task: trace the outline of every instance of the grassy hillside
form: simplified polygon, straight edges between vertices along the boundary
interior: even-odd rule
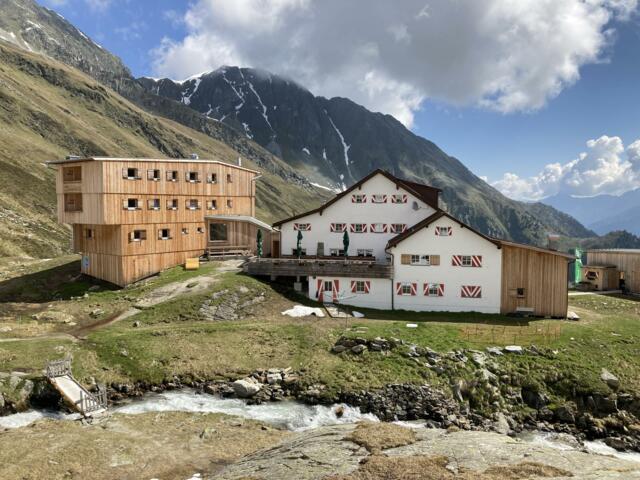
[[[156,117],[138,108],[117,94],[77,70],[47,58],[27,52],[0,41],[0,168],[3,173],[0,177],[0,256],[56,256],[68,250],[69,236],[66,227],[56,224],[54,172],[46,167],[45,161],[60,158],[68,154],[118,156],[185,157],[194,152],[205,158],[213,158],[234,163],[240,154],[222,142],[166,119]],[[325,192],[286,181],[287,176],[295,176],[295,172],[272,155],[267,159],[274,164],[258,169],[268,170],[258,184],[258,217],[269,221],[313,207],[327,197]],[[257,168],[252,162],[245,162],[245,166]]]

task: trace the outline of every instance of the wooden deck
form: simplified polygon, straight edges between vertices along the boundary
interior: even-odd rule
[[[243,267],[245,273],[252,275],[287,276],[331,276],[365,278],[391,278],[393,274],[393,268],[391,264],[385,263],[377,263],[373,260],[357,257],[359,259],[341,259],[333,257],[317,258],[264,258],[260,259],[253,257]]]

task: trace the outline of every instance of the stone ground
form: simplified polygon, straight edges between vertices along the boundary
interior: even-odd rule
[[[338,425],[311,430],[287,437],[279,445],[252,454],[209,478],[230,480],[243,478],[264,479],[294,478],[301,480],[313,480],[331,477],[354,480],[380,478],[395,479],[436,479],[475,478],[479,480],[522,478],[541,478],[595,480],[627,480],[640,479],[640,464],[603,456],[574,451],[563,451],[544,446],[535,445],[494,433],[461,431],[449,432],[444,430],[419,428],[415,430],[415,441],[398,447],[382,449],[370,457],[367,448],[353,442],[355,425]],[[417,475],[409,470],[415,466],[432,470],[429,476]]]

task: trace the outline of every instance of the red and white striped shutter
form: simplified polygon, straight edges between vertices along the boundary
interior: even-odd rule
[[[355,232],[355,224],[350,224],[350,232],[353,233]]]
[[[461,294],[462,298],[481,298],[481,286],[462,286],[461,289]]]
[[[357,286],[356,285],[356,281],[353,281],[352,279],[351,284],[351,293],[356,293]]]
[[[444,283],[443,285],[442,283],[438,285],[438,296],[440,297],[444,296]]]
[[[338,299],[339,289],[339,280],[334,280],[333,282],[332,297],[334,302]]]
[[[383,233],[388,233],[389,229],[389,225],[387,224],[383,224]]]
[[[423,286],[423,294],[424,296],[428,296],[429,294],[429,283],[424,283]]]
[[[364,284],[365,289],[365,293],[368,294],[370,293],[370,281],[365,281]]]
[[[407,194],[403,194],[402,197],[402,203],[407,203],[408,199],[408,198]]]
[[[351,203],[356,203],[356,196],[355,194],[351,196]]]
[[[453,255],[452,258],[452,266],[461,266],[462,262],[461,255]]]
[[[311,231],[311,224],[309,223],[310,224],[305,224],[306,228],[305,232],[306,231]]]
[[[417,283],[411,283],[411,295],[413,296],[417,295]]]
[[[407,230],[407,226],[406,224],[402,224],[402,228],[401,233],[403,233]]]
[[[331,223],[330,226],[330,232],[335,233],[336,231],[336,225],[335,223]]]
[[[293,227],[294,231],[297,231],[299,229],[299,225],[298,223],[294,223]]]
[[[480,255],[473,255],[472,258],[472,266],[475,267],[481,267],[482,265],[482,256]]]
[[[322,301],[322,296],[323,280],[321,279],[317,279],[317,286],[316,297],[320,300],[318,301]]]
[[[385,194],[383,194],[383,202],[381,203],[387,203],[388,196]]]
[[[397,282],[396,285],[396,294],[398,295],[402,295],[402,284],[401,282]]]
[[[367,233],[368,231],[368,229],[369,225],[367,224],[363,224],[362,234],[363,233]]]

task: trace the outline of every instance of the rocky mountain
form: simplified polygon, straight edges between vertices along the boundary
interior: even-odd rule
[[[69,230],[57,223],[54,172],[46,167],[44,161],[61,158],[66,154],[162,157],[186,157],[194,151],[204,158],[214,158],[235,163],[240,153],[233,146],[233,141],[224,142],[175,122],[155,116],[141,109],[102,84],[71,67],[0,40],[0,190],[0,256],[33,256],[48,257],[57,255],[69,249]],[[240,144],[255,153],[254,160],[245,160],[244,165],[264,170],[264,178],[257,183],[258,216],[268,221],[299,212],[317,205],[329,193],[310,187],[306,187],[291,180],[300,177],[288,165],[245,139]]]
[[[336,189],[343,189],[376,168],[383,168],[398,176],[443,188],[442,197],[449,211],[488,234],[531,243],[544,243],[547,232],[552,232],[577,237],[594,235],[577,221],[551,208],[517,202],[507,198],[472,173],[457,159],[448,155],[433,143],[412,133],[392,116],[372,112],[348,99],[318,97],[291,80],[260,70],[227,66],[183,81],[164,79],[141,78],[137,81],[149,92],[179,102],[219,122],[231,126],[284,160],[314,182]]]
[[[619,196],[609,195],[600,195],[592,197],[577,197],[560,194],[544,199],[543,202],[574,217],[597,233],[602,235],[615,230],[626,230],[640,236],[640,187]]]
[[[445,207],[457,216],[488,234],[524,242],[544,244],[547,232],[553,232],[574,237],[588,236],[592,233],[551,209],[545,212],[545,220],[538,217],[532,206],[507,199],[472,173],[458,160],[449,156],[431,142],[415,135],[391,116],[371,112],[347,99],[317,97],[301,86],[287,79],[261,71],[228,67],[183,81],[140,79],[136,81],[118,58],[105,50],[56,13],[39,5],[33,0],[0,0],[0,33],[4,39],[24,49],[38,52],[79,69],[150,113],[172,120],[225,144],[267,171],[308,192],[312,189],[309,181],[334,189],[342,189],[375,168],[385,168],[396,175],[442,188]],[[294,202],[284,210],[299,209]],[[316,195],[320,199],[328,193],[324,190]]]

